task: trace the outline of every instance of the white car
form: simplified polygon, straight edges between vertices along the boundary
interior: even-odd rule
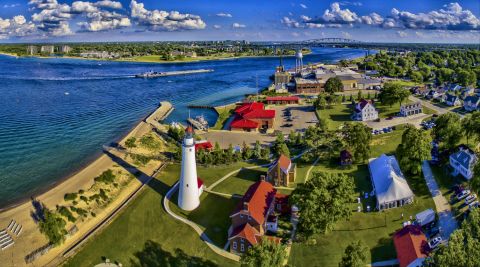
[[[432,249],[436,248],[442,241],[442,238],[439,236],[438,236],[434,238],[429,241],[428,244],[429,248]]]
[[[468,196],[469,194],[470,196],[470,190],[464,190],[457,195],[457,199],[460,200]]]
[[[477,199],[477,195],[476,194],[473,194],[469,195],[469,196],[465,198],[465,204],[468,205]]]
[[[475,201],[471,203],[468,205],[470,211],[480,206],[480,202],[479,201]]]

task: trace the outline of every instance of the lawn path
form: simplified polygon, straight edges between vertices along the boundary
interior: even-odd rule
[[[308,170],[306,174],[305,181],[304,183],[306,183],[308,180],[310,174],[313,168],[318,162],[320,159],[320,157],[318,157],[312,164]]]
[[[175,193],[179,186],[178,181],[174,186],[170,188],[170,189],[165,196],[163,200],[163,205],[167,213],[176,219],[188,225],[194,229],[200,237],[205,244],[214,252],[219,255],[238,262],[240,260],[239,256],[232,253],[226,251],[213,244],[211,240],[206,234],[199,226],[199,225],[189,220],[178,215],[171,211],[169,205],[171,196]]]
[[[453,216],[451,209],[451,206],[446,198],[442,194],[439,188],[429,164],[428,161],[423,161],[422,165],[422,169],[428,188],[432,195],[439,217],[440,231],[444,240],[448,240],[452,232],[458,227],[457,222]]]

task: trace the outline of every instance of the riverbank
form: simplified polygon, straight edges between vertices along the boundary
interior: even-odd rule
[[[19,56],[15,54],[8,53],[0,51],[0,55],[10,56],[19,58],[26,57],[32,57],[41,59],[56,58],[72,59],[83,60],[106,61],[116,62],[145,63],[173,64],[184,63],[194,63],[212,61],[232,60],[246,58],[274,58],[279,56],[274,55],[270,55],[256,56],[252,55],[238,56],[201,56],[194,58],[187,57],[181,60],[163,60],[161,55],[140,56],[136,57],[126,58],[113,59],[91,58],[80,57],[72,56],[64,56],[60,57],[56,56],[52,57],[44,56]],[[294,55],[283,55],[283,57],[294,57]],[[313,53],[311,52],[305,52],[302,54],[307,55]]]
[[[109,154],[104,154],[80,171],[47,191],[34,198],[49,209],[54,209],[58,205],[68,205],[64,199],[65,194],[79,192],[80,190],[87,191],[95,184],[94,178],[111,168],[120,173],[128,174],[135,170],[135,179],[131,179],[107,205],[96,212],[95,216],[84,218],[74,224],[79,229],[61,245],[54,248],[36,260],[34,264],[40,266],[48,265],[53,260],[61,255],[76,242],[84,237],[88,232],[111,214],[118,207],[150,177],[160,165],[161,161],[153,160],[144,166],[136,167],[126,161],[125,154],[118,151],[109,151]],[[38,227],[32,217],[35,209],[30,200],[11,208],[0,212],[0,228],[5,228],[13,219],[22,226],[22,232],[18,237],[14,236],[15,245],[0,253],[0,261],[11,263],[16,266],[25,266],[25,256],[48,243],[44,235],[39,232]],[[150,116],[165,117],[162,111],[166,114],[172,110],[171,104],[166,102],[149,116],[143,120],[118,143],[123,144],[128,139],[132,137],[139,139],[146,134],[152,132],[153,126],[146,121],[151,121]],[[74,226],[69,224],[67,230]]]

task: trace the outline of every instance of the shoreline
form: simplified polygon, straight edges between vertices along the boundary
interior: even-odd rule
[[[78,175],[83,171],[88,168],[96,162],[100,160],[105,155],[103,149],[91,156],[88,161],[77,168],[68,172],[67,174],[63,175],[51,183],[32,190],[32,192],[27,195],[23,196],[18,199],[4,205],[0,205],[0,213],[7,212],[23,205],[30,202],[32,198],[37,198],[46,194],[51,191],[60,186],[64,183]],[[137,120],[127,131],[123,133],[117,138],[113,139],[110,143],[119,143],[126,140],[134,131],[138,127],[160,108],[158,105],[157,108],[150,112],[145,116],[141,119]]]
[[[46,56],[27,56],[29,55],[22,56],[18,56],[18,55],[0,51],[0,55],[8,56],[18,58],[26,58],[49,59],[70,59],[92,61],[98,61],[102,62],[106,61],[111,62],[117,62],[140,63],[165,64],[174,64],[197,63],[213,61],[217,61],[232,60],[246,58],[274,58],[278,57],[277,55],[251,56],[237,56],[227,57],[209,58],[194,60],[180,60],[166,61],[160,60],[156,61],[140,60],[135,60],[126,58],[124,59],[112,59],[92,58],[88,58],[72,56],[50,56],[52,57]],[[293,57],[296,55],[283,55],[283,57]],[[304,55],[309,55],[313,53],[311,52],[307,53]]]

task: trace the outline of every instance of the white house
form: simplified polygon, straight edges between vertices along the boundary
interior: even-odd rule
[[[423,112],[421,102],[417,102],[413,103],[403,104],[400,109],[400,114],[405,117],[421,113]]]
[[[381,156],[375,159],[370,159],[368,167],[370,172],[372,185],[376,195],[377,203],[377,209],[381,210],[398,207],[408,204],[413,202],[414,195],[401,171],[395,156],[389,156],[382,154]]]
[[[445,99],[444,97],[445,103],[449,106],[460,106],[461,104],[460,98],[458,96],[449,94],[445,94]]]
[[[450,165],[454,170],[453,174],[456,175],[460,174],[464,177],[469,180],[473,177],[473,169],[474,165],[478,162],[478,158],[473,151],[466,147],[462,146],[459,149],[459,151],[449,156]]]
[[[378,119],[378,112],[375,108],[372,101],[363,99],[355,105],[355,109],[354,111],[353,118],[354,120],[363,121],[369,121]]]
[[[468,111],[471,111],[480,110],[480,97],[478,96],[467,96],[464,100],[463,105],[464,109]]]

